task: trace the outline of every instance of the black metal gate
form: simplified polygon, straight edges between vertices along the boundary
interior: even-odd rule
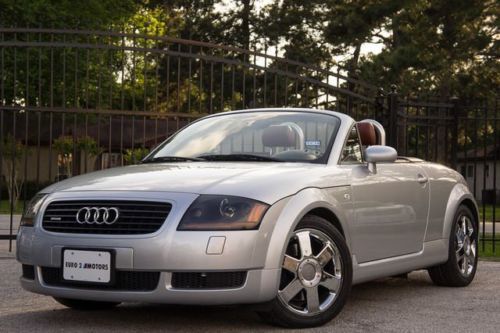
[[[312,107],[340,111],[357,119],[376,118],[387,128],[389,143],[399,149],[402,154],[414,155],[460,168],[464,162],[467,171],[474,155],[474,172],[480,168],[480,146],[490,154],[492,148],[496,152],[496,131],[481,133],[483,126],[496,128],[497,105],[467,106],[457,101],[437,102],[401,99],[395,90],[385,93],[376,87],[348,76],[346,70],[329,63],[321,68],[290,60],[265,52],[160,36],[113,32],[21,28],[0,28],[0,238],[13,239],[20,212],[33,194],[50,183],[86,172],[135,162],[145,155],[150,149],[190,121],[206,114],[229,110],[256,107]],[[487,199],[496,198],[496,155],[490,171],[495,179],[490,187],[488,175],[484,187],[478,186],[475,173],[473,187],[476,195],[484,190]],[[483,213],[483,232],[490,221]],[[473,114],[477,118],[472,124],[469,119]],[[492,205],[493,222],[496,206]],[[464,133],[467,141],[461,144]]]
[[[425,99],[427,100],[403,99],[397,98],[397,108],[391,111],[395,116],[397,124],[397,132],[393,137],[392,143],[401,155],[414,156],[431,161],[435,161],[449,166],[459,171],[463,175],[480,206],[479,211],[481,219],[480,231],[482,251],[487,255],[493,255],[499,250],[495,243],[500,241],[497,223],[497,209],[500,205],[500,165],[499,157],[500,145],[498,133],[499,118],[498,100],[466,101],[454,97],[447,100]]]

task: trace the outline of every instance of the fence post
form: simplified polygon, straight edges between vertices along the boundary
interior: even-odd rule
[[[387,144],[388,145],[397,149],[398,147],[398,112],[399,106],[397,89],[396,85],[391,85],[391,89],[387,96],[388,100],[389,120],[389,130]]]
[[[458,139],[459,117],[459,101],[458,97],[454,96],[455,97],[451,97],[450,101],[453,105],[451,110],[453,118],[452,130],[451,155],[451,167],[457,171],[458,159],[458,148],[457,150],[458,143]]]
[[[375,105],[374,110],[373,119],[377,120],[383,123],[384,125],[385,120],[384,118],[385,94],[384,90],[380,87],[377,92],[377,94],[374,101],[375,101]]]

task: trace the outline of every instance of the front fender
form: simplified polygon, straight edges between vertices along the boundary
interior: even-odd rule
[[[457,183],[453,188],[451,192],[447,203],[443,226],[442,239],[449,239],[450,233],[451,235],[451,230],[456,211],[463,201],[468,199],[472,201],[475,207],[476,219],[479,223],[478,209],[477,204],[474,197],[466,185],[462,183]]]
[[[285,252],[288,241],[297,225],[300,221],[307,213],[316,208],[324,208],[330,210],[337,218],[343,230],[348,245],[350,248],[350,240],[348,224],[352,215],[352,203],[350,199],[350,186],[342,186],[325,189],[313,188],[305,189],[299,192],[289,199],[278,218],[274,226],[271,236],[270,241],[265,260],[265,269],[272,269],[281,268],[281,262]]]

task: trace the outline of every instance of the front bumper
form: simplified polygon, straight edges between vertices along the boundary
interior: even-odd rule
[[[172,272],[161,272],[158,286],[155,290],[146,292],[130,291],[116,291],[84,289],[48,286],[43,281],[40,267],[36,267],[35,274],[35,280],[31,280],[24,278],[20,279],[22,287],[29,291],[41,294],[57,297],[101,301],[124,302],[147,302],[156,303],[210,305],[229,304],[259,303],[268,301],[275,297],[277,288],[273,282],[279,280],[280,269],[257,269],[248,271],[246,281],[242,287],[235,289],[203,289],[197,290],[189,289],[173,289],[171,283]]]
[[[156,233],[145,235],[109,235],[65,234],[48,232],[41,227],[41,213],[35,227],[22,227],[18,233],[17,244],[17,260],[23,264],[35,266],[34,279],[21,278],[22,287],[33,292],[58,297],[104,301],[133,301],[175,304],[222,304],[259,303],[273,299],[277,293],[280,275],[280,267],[265,267],[266,258],[274,222],[278,217],[283,205],[273,205],[268,211],[259,230],[243,231],[177,231],[177,226],[183,214],[198,195],[188,193],[140,193],[140,199],[170,202],[173,207],[163,226]],[[159,284],[153,291],[101,290],[96,289],[49,285],[43,280],[42,267],[61,267],[62,251],[65,247],[88,249],[112,249],[115,253],[115,269],[126,271],[141,271],[160,272]],[[235,288],[209,289],[177,289],[172,286],[172,272],[227,272],[229,271],[247,271],[246,279],[242,286]],[[137,200],[137,193],[113,193],[109,192],[63,193],[53,193],[46,199],[41,208],[42,213],[49,203],[55,200],[67,200],[73,198],[81,200],[89,199]],[[221,254],[207,254],[208,239],[215,237],[225,237],[225,243]]]

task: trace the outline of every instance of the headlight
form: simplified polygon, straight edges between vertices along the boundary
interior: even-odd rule
[[[183,217],[178,227],[178,230],[246,230],[257,229],[269,205],[253,200],[245,198],[232,196],[212,195],[202,195],[191,205]]]
[[[37,194],[31,199],[27,205],[23,214],[20,222],[20,226],[27,226],[31,227],[34,226],[35,219],[41,205],[43,201],[46,196],[46,194],[39,194],[41,193]]]

